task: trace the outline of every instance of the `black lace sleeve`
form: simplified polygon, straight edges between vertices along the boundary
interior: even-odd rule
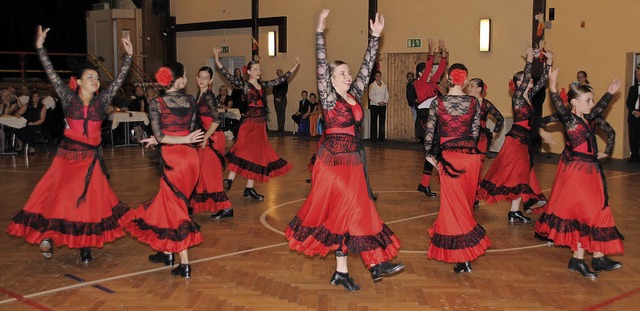
[[[557,114],[565,127],[566,128],[571,128],[568,125],[574,124],[576,120],[574,115],[564,104],[558,92],[551,92],[551,98],[555,108],[556,108]]]
[[[153,134],[158,142],[162,141],[164,135],[162,132],[161,118],[160,109],[159,104],[160,106],[160,97],[154,97],[149,104],[149,112],[148,112],[152,130]]]
[[[211,92],[207,92],[207,93],[203,95],[204,97],[203,99],[207,105],[210,111],[211,115],[213,119],[213,123],[217,123],[220,124],[221,120],[220,115],[216,107],[215,93]]]
[[[540,78],[532,88],[529,93],[529,96],[532,97],[537,93],[545,88],[548,80],[549,75],[549,71],[551,66],[547,64],[546,63],[542,74]]]
[[[527,62],[525,66],[524,71],[523,79],[519,86],[516,89],[513,96],[513,99],[523,99],[524,93],[531,78],[532,64],[531,62]],[[525,104],[527,103],[523,100],[512,100],[512,104],[515,106],[519,106],[513,108],[521,108],[520,106]]]
[[[549,123],[559,122],[561,121],[559,115],[556,113],[543,117],[540,121],[539,127],[545,130]]]
[[[188,99],[190,104],[191,112],[192,112],[190,125],[189,129],[191,133],[192,132],[196,129],[197,119],[197,104],[195,98],[192,96],[188,96]]]
[[[101,106],[105,109],[120,88],[124,81],[127,75],[132,62],[132,55],[127,54],[123,60],[123,64],[118,74],[114,80],[109,86],[106,91],[102,92],[98,95]]]
[[[601,115],[602,113],[613,99],[613,95],[610,93],[606,92],[599,101],[598,101],[590,112],[590,113],[585,115],[584,117],[588,120],[592,120]]]
[[[471,107],[475,106],[475,111],[472,126],[471,132],[473,137],[476,141],[477,143],[480,133],[480,123],[481,115],[482,113],[480,108],[480,104],[476,97],[471,96],[471,102],[469,107],[471,108]]]
[[[487,105],[488,113],[496,119],[495,128],[494,126],[493,132],[497,133],[500,132],[503,126],[504,122],[504,118],[502,114],[500,112],[490,101],[485,99]]]
[[[291,77],[292,73],[289,71],[288,71],[281,76],[275,79],[266,81],[261,81],[260,83],[263,88],[271,88],[284,82],[287,81],[288,78]]]
[[[328,64],[326,58],[326,50],[324,36],[324,32],[317,32],[316,35],[317,69],[317,78],[319,99],[322,105],[323,110],[326,112],[333,109],[336,104],[336,95],[335,91],[331,85]]]
[[[219,68],[219,69],[224,77],[231,82],[234,87],[244,88],[246,82],[241,78],[239,78],[229,72],[225,67],[224,67]]]
[[[59,97],[61,101],[63,109],[66,110],[70,102],[72,97],[74,96],[74,92],[65,84],[57,73],[56,73],[44,47],[37,49],[38,54],[43,67],[45,70],[51,83]]]
[[[427,157],[431,157],[436,156],[435,151],[433,148],[433,144],[434,134],[437,123],[438,115],[437,117],[438,102],[434,101],[430,106],[425,131],[425,138],[424,142],[425,154]]]
[[[606,147],[604,152],[607,154],[611,154],[613,151],[613,147],[615,139],[616,134],[614,129],[611,126],[603,117],[599,116],[594,119],[594,121],[606,135]]]
[[[368,42],[368,46],[364,56],[362,64],[360,70],[357,75],[355,80],[352,84],[350,88],[349,93],[356,98],[356,101],[360,103],[362,99],[364,91],[366,87],[373,68],[376,61],[376,56],[379,48],[379,44],[380,38],[375,36],[371,36]]]

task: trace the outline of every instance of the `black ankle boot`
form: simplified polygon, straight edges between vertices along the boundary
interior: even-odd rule
[[[191,268],[190,264],[179,264],[177,267],[171,270],[171,274],[177,276],[179,275],[184,278],[190,278],[191,276]]]
[[[524,223],[529,223],[531,222],[531,218],[524,216],[522,212],[520,211],[514,211],[516,212],[509,211],[508,214],[508,220],[509,222],[513,222],[520,221]]]
[[[234,216],[234,214],[233,209],[229,209],[225,210],[223,209],[210,216],[212,220],[213,219],[218,220],[228,218],[233,218]]]
[[[223,182],[223,189],[226,190],[230,190],[231,187],[234,181],[233,179],[224,179]]]
[[[82,262],[84,263],[88,263],[92,261],[92,256],[90,247],[80,248],[80,257]]]
[[[418,191],[423,193],[428,197],[434,197],[437,195],[431,191],[430,186],[428,186],[426,187],[421,184],[419,184],[417,190]]]
[[[346,289],[350,291],[355,291],[360,290],[360,286],[356,284],[355,283],[353,279],[354,278],[349,277],[349,273],[341,273],[337,271],[335,271],[332,277],[330,282],[331,284],[336,286],[341,285]]]
[[[250,196],[254,199],[258,200],[259,201],[263,201],[265,196],[258,194],[254,188],[245,188],[244,192],[243,197],[247,197]]]
[[[597,258],[592,258],[592,268],[593,268],[595,272],[605,271],[609,271],[617,269],[622,267],[622,263],[620,262],[615,261],[606,256],[601,257]]]
[[[163,263],[168,266],[173,266],[175,258],[173,253],[165,254],[167,253],[161,252],[157,252],[156,254],[150,255],[148,257],[149,261],[153,262],[154,263]]]
[[[47,259],[51,259],[53,256],[53,244],[54,246],[52,239],[46,238],[41,241],[40,246],[39,246],[42,253],[43,257]]]
[[[381,281],[383,277],[391,276],[402,271],[405,267],[403,263],[394,264],[388,261],[372,266],[370,269],[370,273],[373,280],[375,282]]]
[[[471,271],[471,265],[469,261],[465,262],[458,263],[454,266],[453,270],[455,273],[459,273],[463,272],[470,273]]]
[[[589,270],[589,268],[583,259],[579,259],[574,257],[572,257],[569,262],[568,267],[570,270],[579,272],[584,276],[590,279],[594,279],[597,278],[597,274]]]

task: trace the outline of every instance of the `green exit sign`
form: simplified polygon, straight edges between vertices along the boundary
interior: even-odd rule
[[[230,47],[228,46],[221,46],[221,53],[229,53],[230,51]]]
[[[418,48],[422,47],[422,40],[420,39],[407,39],[407,47],[410,48]]]

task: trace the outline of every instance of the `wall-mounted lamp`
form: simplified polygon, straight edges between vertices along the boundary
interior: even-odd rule
[[[268,34],[268,55],[270,56],[274,56],[276,55],[276,51],[275,32],[273,31],[269,31]]]
[[[490,47],[491,25],[491,19],[481,19],[480,22],[480,33],[479,48],[481,52],[485,52],[490,51]]]

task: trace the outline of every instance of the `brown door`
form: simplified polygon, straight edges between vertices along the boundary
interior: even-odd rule
[[[388,139],[397,140],[409,141],[413,139],[415,135],[414,121],[412,112],[407,103],[406,96],[406,89],[407,81],[406,76],[408,72],[413,72],[415,76],[415,68],[418,63],[426,61],[427,57],[427,53],[395,53],[393,54],[386,54],[388,72],[384,74],[386,82],[388,86],[390,98],[387,112],[386,135]]]

